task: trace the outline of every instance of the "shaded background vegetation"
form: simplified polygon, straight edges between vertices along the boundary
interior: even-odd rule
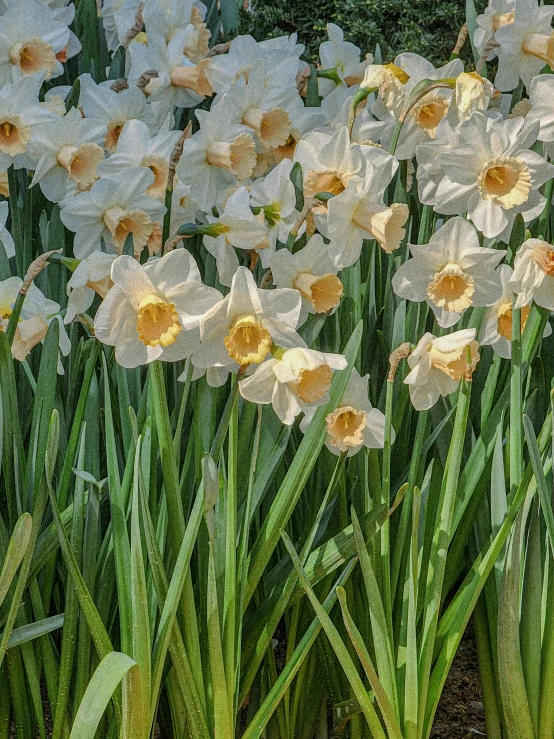
[[[307,46],[306,55],[315,58],[319,44],[326,38],[325,27],[328,22],[334,22],[343,28],[346,39],[358,45],[364,55],[369,51],[374,52],[376,45],[380,45],[383,60],[390,61],[399,53],[405,51],[417,53],[426,57],[437,66],[448,61],[459,31],[465,20],[465,3],[461,0],[251,0],[252,6],[250,11],[242,10],[240,32],[252,34],[258,40],[295,32],[299,33],[299,40]],[[485,0],[476,0],[477,11],[481,13],[486,4]],[[468,44],[461,57],[469,59]]]

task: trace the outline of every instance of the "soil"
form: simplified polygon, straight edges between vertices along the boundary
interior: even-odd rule
[[[486,737],[486,730],[475,642],[472,629],[468,626],[449,673],[437,711],[431,739],[476,739],[480,737]]]

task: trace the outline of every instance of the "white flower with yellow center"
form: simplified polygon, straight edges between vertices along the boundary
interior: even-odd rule
[[[516,308],[521,308],[528,305],[533,301],[538,305],[549,310],[554,310],[554,246],[542,240],[533,238],[524,242],[517,250],[514,261],[514,271],[510,281],[510,286],[513,292],[517,294]]]
[[[368,397],[368,387],[369,375],[361,377],[357,370],[353,368],[346,388],[339,404],[335,411],[327,415],[326,421],[327,429],[326,447],[335,455],[346,452],[349,457],[354,455],[364,447],[369,448],[384,448],[385,418],[382,412],[373,407]],[[300,429],[305,432],[317,409],[315,406],[304,407],[305,417],[301,420]],[[391,429],[391,442],[395,438],[394,429]]]
[[[285,145],[291,134],[291,119],[287,109],[291,100],[297,98],[296,88],[281,86],[266,87],[267,70],[265,62],[261,62],[251,70],[247,81],[241,77],[226,94],[217,100],[211,109],[214,115],[220,115],[230,122],[244,125],[253,130],[259,151],[266,152]]]
[[[493,350],[500,356],[509,359],[511,354],[514,286],[510,283],[514,272],[509,265],[503,264],[497,269],[502,285],[502,295],[491,307],[486,310],[478,342],[482,345],[491,345]],[[529,315],[530,305],[526,305],[521,308],[521,328],[523,329]],[[544,330],[543,337],[548,336],[553,332],[548,322]]]
[[[199,345],[199,324],[202,316],[220,300],[221,294],[216,290],[201,283],[199,270],[190,253],[183,249],[176,249],[160,259],[154,259],[143,265],[131,257],[123,254],[114,261],[111,270],[111,278],[114,284],[103,301],[95,317],[94,327],[96,338],[103,343],[114,346],[116,360],[122,366],[131,368],[146,364],[156,359],[173,362],[188,357]]]
[[[318,223],[319,230],[330,239],[329,252],[336,269],[342,269],[353,264],[359,259],[364,239],[376,239],[382,249],[388,253],[398,249],[405,235],[404,225],[408,218],[408,207],[404,204],[394,204],[386,206],[383,199],[385,191],[398,167],[398,161],[385,152],[375,147],[365,147],[371,152],[371,161],[366,162],[366,177],[362,184],[358,185],[354,182],[349,183],[345,191],[329,200],[327,224]]]
[[[298,291],[289,289],[265,290],[258,288],[250,271],[245,267],[239,267],[233,279],[230,292],[201,321],[201,345],[192,358],[193,365],[199,369],[217,367],[236,372],[239,368],[263,362],[269,355],[273,347],[287,349],[303,345],[302,340],[296,332],[301,308],[301,298]]]
[[[218,219],[208,216],[209,229],[213,235],[204,235],[204,245],[209,253],[215,256],[220,284],[230,287],[234,275],[239,265],[239,261],[234,249],[252,250],[268,246],[267,241],[268,230],[261,215],[254,215],[250,206],[250,196],[246,187],[239,187],[227,200],[223,212]]]
[[[17,68],[23,76],[42,73],[48,80],[63,73],[63,63],[80,51],[81,45],[77,38],[69,29],[74,17],[75,9],[74,5],[54,10],[39,0],[9,0],[7,9],[0,22],[0,84],[9,82],[13,68]]]
[[[439,155],[434,163],[445,173],[436,190],[434,207],[438,212],[446,214],[458,214],[467,212],[468,216],[485,237],[507,241],[516,215],[521,213],[526,223],[536,217],[542,210],[545,200],[537,189],[554,175],[554,167],[529,148],[536,140],[539,129],[538,124],[525,125],[525,119],[520,117],[503,121],[495,117],[489,118],[476,111],[458,130],[459,142],[451,151]]]
[[[428,60],[415,54],[405,53],[396,57],[392,65],[386,65],[390,73],[384,77],[385,81],[379,88],[380,93],[372,107],[373,114],[380,120],[385,121],[389,118],[397,119],[402,114],[406,114],[413,90],[417,85],[425,80],[433,81],[455,78],[463,72],[463,63],[458,58],[439,68],[435,68]],[[453,94],[453,89],[434,89],[420,99],[409,109],[400,133],[394,155],[399,160],[411,159],[415,154],[416,146],[430,140],[435,139],[438,126],[448,114]],[[393,130],[389,124],[384,130],[384,134],[380,141],[384,148],[389,149]],[[373,83],[369,75],[363,83],[366,87]]]
[[[98,169],[101,176],[108,175],[117,172],[123,172],[130,167],[143,167],[151,170],[154,175],[154,181],[145,194],[163,201],[165,196],[168,183],[169,161],[176,143],[181,135],[181,131],[163,131],[152,137],[148,126],[140,120],[131,120],[125,124],[118,139],[116,150]]]
[[[498,30],[504,26],[513,23],[514,19],[514,14],[515,0],[489,0],[489,4],[482,14],[478,15],[476,19],[477,28],[474,33],[473,40],[475,46],[480,56],[490,61],[496,57],[498,45],[495,39],[495,35]]]
[[[59,347],[62,355],[67,356],[72,348],[59,313],[60,309],[59,304],[45,297],[39,288],[32,284],[28,290],[23,305],[11,348],[13,357],[19,361],[24,361],[34,346],[43,341],[46,336],[50,323],[55,320],[59,322]],[[24,282],[18,277],[12,277],[0,282],[0,331],[6,331],[17,297]],[[64,371],[60,359],[58,359],[58,373],[63,375]]]
[[[426,301],[433,311],[438,325],[444,328],[454,325],[469,306],[483,307],[492,305],[501,295],[501,283],[496,268],[506,254],[504,250],[481,247],[475,229],[464,218],[451,218],[431,238],[428,245],[410,245],[412,258],[399,267],[392,280],[393,291],[401,298],[415,302]]]
[[[508,92],[516,88],[520,79],[528,87],[532,79],[547,65],[554,70],[554,33],[551,25],[554,12],[554,5],[539,6],[537,0],[516,0],[512,22],[506,23],[496,30],[494,39],[497,44],[498,68],[494,83],[501,92]]]
[[[154,118],[153,107],[148,105],[145,95],[133,84],[117,93],[111,89],[111,80],[96,85],[90,74],[83,74],[79,76],[80,90],[79,106],[85,117],[95,119],[105,125],[107,130],[102,146],[111,154],[116,151],[119,138],[125,124],[130,120],[137,119],[147,124],[154,134],[158,130]]]
[[[276,351],[275,356],[261,363],[252,375],[239,382],[239,391],[246,400],[259,404],[272,404],[274,411],[284,424],[291,425],[297,416],[308,407],[316,407],[326,404],[329,399],[328,391],[330,387],[334,371],[343,369],[348,365],[343,355],[324,353],[303,347],[293,349]]]
[[[0,203],[0,242],[2,245],[8,258],[15,256],[15,245],[12,236],[5,226],[9,213],[9,207],[8,202],[4,201]]]
[[[0,170],[4,170],[13,164],[17,168],[33,165],[33,160],[28,154],[29,145],[38,128],[51,121],[58,121],[57,117],[50,111],[39,104],[38,97],[43,78],[39,75],[18,78],[14,74],[14,81],[0,87]]]
[[[330,258],[327,246],[319,234],[314,234],[303,248],[294,254],[287,249],[281,249],[272,254],[270,260],[270,267],[274,284],[280,288],[293,288],[299,291],[302,297],[302,310],[299,324],[303,324],[309,313],[326,313],[337,308],[343,293],[343,285],[337,274],[337,269]]]
[[[103,299],[113,285],[111,278],[111,267],[117,256],[98,251],[93,253],[79,263],[67,284],[68,303],[64,323],[69,324],[77,315],[85,313],[91,307],[96,293]]]
[[[98,166],[104,159],[104,151],[100,145],[106,133],[106,127],[93,119],[83,119],[79,111],[73,107],[62,119],[57,118],[41,127],[36,127],[34,136],[29,146],[29,153],[37,162],[31,185],[39,184],[44,196],[54,202],[60,202],[66,195],[69,182],[73,182],[77,192],[87,190],[98,178]]]
[[[196,200],[203,210],[208,211],[215,205],[229,187],[250,177],[256,164],[255,144],[252,130],[244,125],[231,124],[210,112],[196,109],[196,116],[200,124],[200,130],[184,142],[183,154],[177,167],[177,173],[182,182],[193,186]]]
[[[427,410],[436,404],[440,396],[445,397],[456,391],[462,376],[470,379],[480,357],[478,351],[479,344],[476,340],[476,329],[464,329],[438,338],[430,333],[425,333],[407,359],[411,370],[403,382],[408,385],[412,404],[417,411]]]
[[[123,172],[99,179],[93,184],[89,191],[64,199],[60,213],[61,220],[68,229],[75,232],[74,253],[77,258],[82,259],[94,252],[101,250],[101,242],[103,238],[108,252],[121,254],[128,236],[132,235],[135,256],[139,256],[145,246],[151,248],[152,242],[156,238],[166,210],[165,205],[158,200],[145,194],[154,181],[154,174],[147,168],[129,168]]]

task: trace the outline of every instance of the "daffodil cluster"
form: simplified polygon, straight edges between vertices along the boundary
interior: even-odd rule
[[[203,3],[196,0],[106,0],[101,8],[108,52],[118,53],[120,77],[110,67],[96,75],[85,69],[67,86],[67,64],[79,64],[80,45],[71,29],[74,5],[37,0],[4,0],[0,13],[0,194],[13,197],[14,178],[20,177],[56,209],[70,239],[67,308],[52,303],[36,288],[28,296],[12,352],[23,360],[53,318],[83,322],[100,342],[114,347],[118,364],[131,369],[153,361],[188,362],[181,379],[205,377],[210,386],[220,386],[236,374],[243,399],[271,406],[283,423],[290,425],[302,413],[304,430],[318,407],[327,402],[333,374],[347,368],[344,355],[311,349],[312,326],[331,321],[345,294],[345,279],[363,264],[387,273],[387,299],[431,309],[408,359],[407,383],[415,409],[424,410],[455,390],[463,376],[469,380],[479,358],[478,341],[504,357],[510,357],[513,309],[521,312],[523,326],[531,303],[554,310],[554,250],[543,231],[508,249],[515,222],[531,227],[550,206],[554,133],[554,75],[542,74],[545,63],[554,69],[553,6],[538,6],[535,0],[491,0],[471,39],[480,58],[476,70],[466,69],[458,57],[438,68],[420,56],[404,52],[386,64],[345,41],[341,28],[329,23],[317,70],[309,67],[295,35],[258,42],[246,35],[215,46]],[[368,379],[354,369],[339,408],[328,416],[328,447],[343,454],[384,444],[384,416],[368,401]],[[13,277],[0,284],[3,327],[18,295]],[[13,217],[0,234],[7,259],[15,256]],[[498,70],[493,80],[485,77],[485,63],[493,61]],[[0,203],[2,223],[9,217],[7,203]],[[431,227],[425,232],[421,204]]]

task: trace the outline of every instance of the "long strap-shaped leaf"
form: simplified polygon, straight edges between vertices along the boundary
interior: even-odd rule
[[[345,673],[349,683],[358,701],[370,728],[374,739],[387,739],[377,713],[355,665],[338,631],[327,613],[317,598],[309,583],[293,545],[286,533],[282,531],[282,537],[306,593]]]
[[[14,528],[8,547],[0,575],[0,604],[1,606],[27,550],[30,540],[32,525],[32,516],[28,513],[24,513],[19,517]]]
[[[108,704],[122,680],[136,664],[134,660],[124,653],[111,651],[101,660],[88,686],[77,712],[71,732],[70,739],[94,739],[101,719]]]

